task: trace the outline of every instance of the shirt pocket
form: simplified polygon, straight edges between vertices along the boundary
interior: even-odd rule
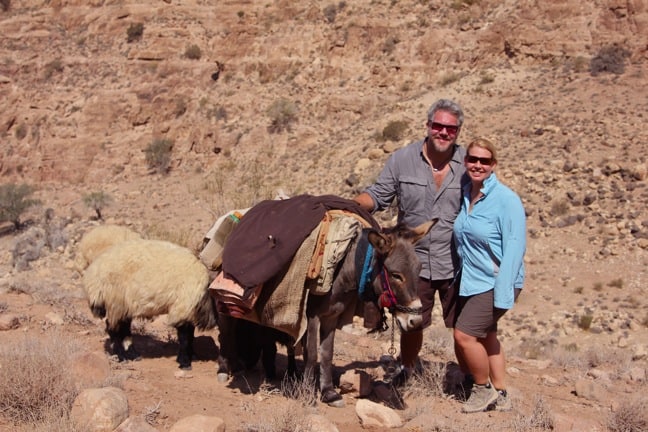
[[[402,176],[399,180],[399,187],[400,191],[399,198],[399,205],[402,211],[406,213],[417,214],[424,214],[426,192],[428,185],[426,180],[410,176]]]

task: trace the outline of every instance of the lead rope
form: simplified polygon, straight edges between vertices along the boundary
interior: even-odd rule
[[[394,340],[395,342],[395,330],[394,332],[395,324],[395,318],[393,314],[392,314],[391,335],[391,344],[389,348],[388,349],[388,354],[392,356],[393,358],[396,353],[395,345]]]

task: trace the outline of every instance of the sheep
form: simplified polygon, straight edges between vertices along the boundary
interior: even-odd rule
[[[104,251],[114,244],[129,240],[142,239],[141,235],[126,227],[115,225],[99,225],[85,234],[79,243],[77,250],[75,261],[76,267],[79,271],[84,271],[93,260]]]
[[[106,330],[110,339],[111,351],[122,361],[139,357],[132,344],[131,321],[135,317],[150,318],[167,313],[167,323],[177,330],[179,349],[177,360],[181,369],[191,370],[194,332],[196,327],[202,330],[214,328],[217,324],[217,313],[214,302],[208,290],[209,274],[204,264],[188,249],[166,241],[141,239],[124,241],[111,247],[101,254],[88,266],[83,275],[83,285],[91,311],[97,317],[106,319]]]

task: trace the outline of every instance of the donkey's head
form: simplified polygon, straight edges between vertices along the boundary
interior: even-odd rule
[[[417,290],[421,263],[414,251],[414,244],[424,237],[438,220],[434,219],[415,228],[411,229],[401,224],[385,230],[381,233],[373,230],[368,234],[368,238],[383,265],[383,269],[374,282],[374,289],[379,297],[380,306],[389,308],[398,321],[399,325],[403,331],[410,331],[419,328],[422,322],[421,305]]]

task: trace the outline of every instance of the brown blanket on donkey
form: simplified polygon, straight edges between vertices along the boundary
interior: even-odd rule
[[[255,223],[247,223],[248,228],[262,226],[264,233],[278,241],[268,247],[272,251],[255,254],[245,253],[246,258],[240,257],[240,261],[255,256],[256,261],[241,264],[236,268],[243,269],[242,274],[250,276],[249,270],[265,258],[270,260],[269,268],[279,263],[278,259],[289,252],[288,244],[295,244],[294,236],[301,237],[306,229],[310,229],[298,245],[297,249],[282,266],[262,282],[252,286],[244,286],[228,273],[225,255],[229,249],[231,260],[235,257],[233,250],[242,250],[240,241],[233,235],[244,230],[243,222],[255,211],[255,206],[246,214],[227,240],[224,253],[223,270],[210,286],[212,293],[219,302],[220,312],[246,319],[281,330],[299,340],[306,329],[305,309],[309,291],[324,295],[331,286],[333,269],[343,257],[350,242],[363,227],[378,226],[373,218],[364,219],[369,214],[363,211],[353,212],[347,209],[359,209],[355,203],[339,198],[301,196],[283,201],[274,201],[273,205],[293,200],[299,201],[276,212],[269,212],[278,219],[292,213],[292,220],[298,221],[299,229],[285,219],[280,222],[259,211]],[[310,209],[309,218],[288,211],[305,205]],[[326,211],[329,205],[344,207],[344,211]],[[310,227],[315,214],[319,215],[322,208],[324,209],[314,227]],[[279,245],[283,246],[280,257],[272,256],[273,251],[279,253]],[[254,275],[266,274],[268,270],[264,269]],[[283,228],[273,227],[272,220]],[[253,240],[259,240],[260,236],[254,236]],[[264,213],[269,210],[264,205]],[[293,226],[290,230],[282,229]]]

